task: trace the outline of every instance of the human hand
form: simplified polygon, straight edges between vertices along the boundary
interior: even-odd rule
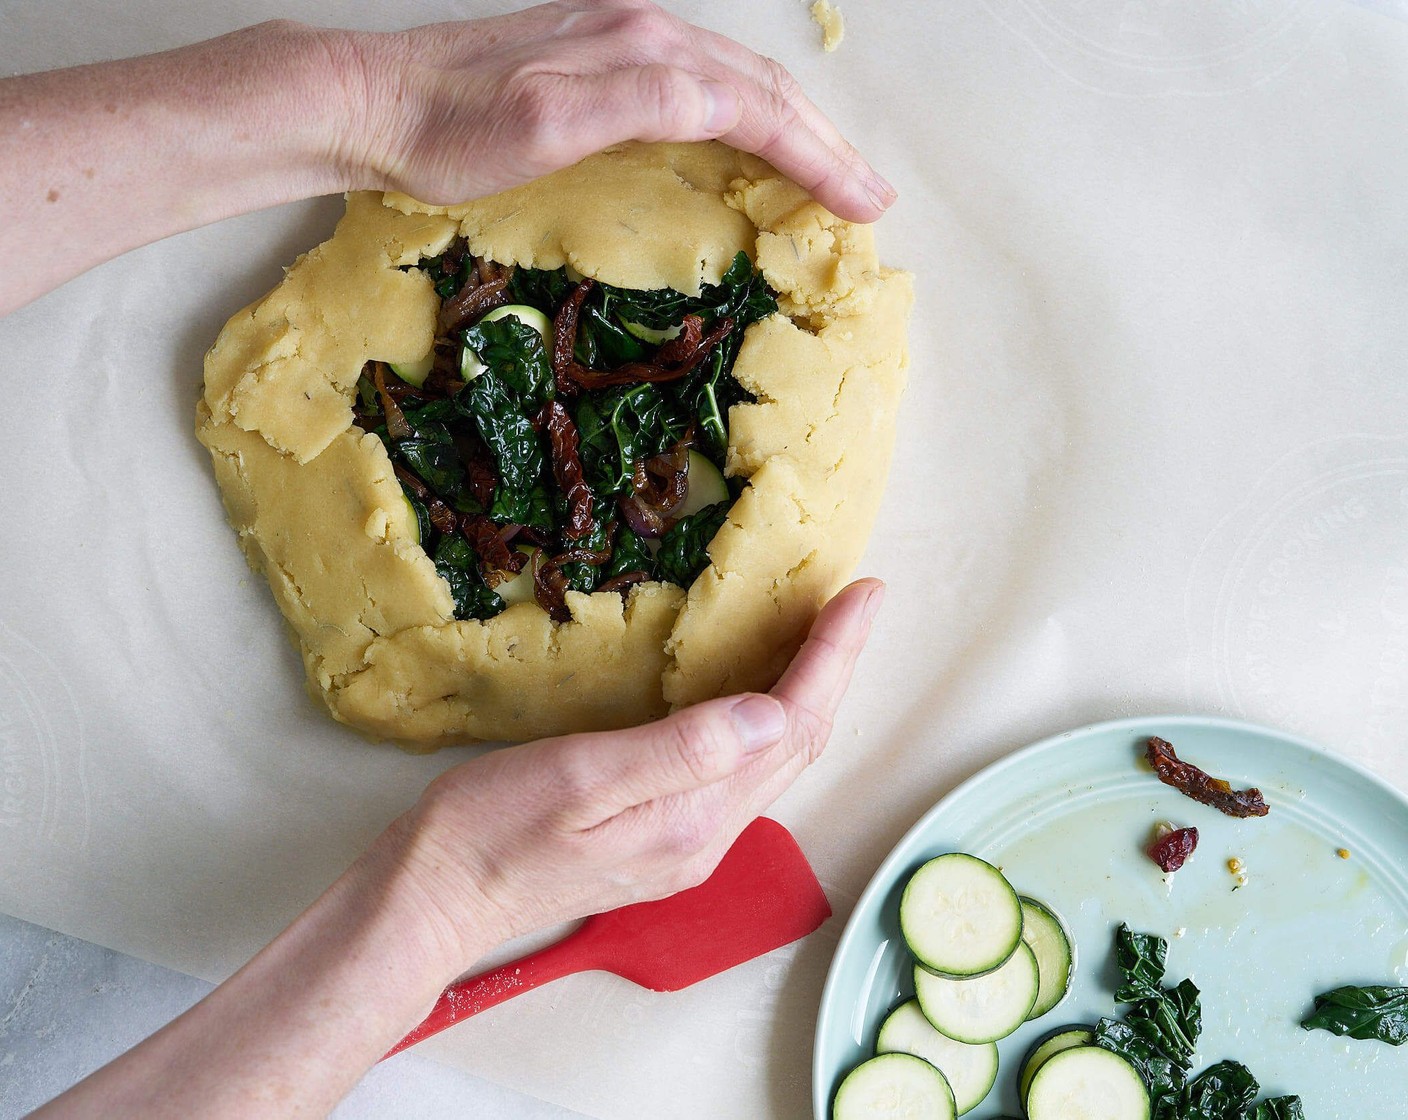
[[[626,139],[691,141],[715,138],[764,157],[843,219],[873,221],[896,195],[806,97],[786,69],[717,34],[690,25],[645,0],[560,0],[493,19],[438,24],[399,33],[351,32],[273,21],[163,54],[0,80],[0,208],[19,216],[0,224],[0,257],[29,263],[0,275],[0,316],[122,251],[224,218],[318,194],[395,187],[431,203],[449,204],[492,193],[576,162],[590,153]]]
[[[571,735],[490,753],[444,773],[390,832],[435,910],[442,934],[453,947],[456,931],[470,931],[457,962],[461,971],[489,944],[547,925],[685,889],[706,879],[742,828],[772,802],[821,751],[884,588],[879,581],[863,580],[843,590],[822,610],[806,642],[771,693],[734,696],[698,704],[654,723],[625,731]]]
[[[621,140],[690,141],[717,139],[764,157],[843,219],[874,221],[896,196],[803,92],[784,67],[724,37],[687,23],[646,0],[560,0],[501,17],[420,27],[395,36],[324,31],[356,110],[346,150],[357,185],[400,189],[429,203],[448,204],[496,192],[558,169]]]

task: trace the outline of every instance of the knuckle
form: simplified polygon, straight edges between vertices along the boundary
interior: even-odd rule
[[[820,756],[831,734],[833,722],[829,715],[801,705],[793,705],[789,713],[794,736],[801,754],[808,764],[816,761]]]
[[[526,144],[530,150],[548,149],[556,143],[564,130],[565,118],[565,101],[560,92],[545,75],[530,69],[518,72],[510,78],[507,100],[508,108],[505,117],[520,144]]]
[[[616,19],[616,32],[637,46],[653,52],[662,51],[677,44],[680,36],[677,20],[652,3],[633,7],[623,10]]]
[[[557,801],[564,808],[573,809],[590,800],[597,791],[598,781],[596,770],[589,757],[585,752],[566,751],[555,761],[551,781],[551,787]]]
[[[674,764],[699,784],[707,784],[719,776],[722,768],[720,762],[727,748],[723,731],[715,719],[695,717],[687,719],[677,719],[668,722],[670,741],[668,746],[669,756]]]
[[[641,103],[655,108],[662,122],[670,121],[686,101],[685,77],[680,71],[663,64],[649,64],[637,70],[637,96]]]
[[[763,62],[763,70],[770,92],[781,101],[789,104],[801,95],[800,83],[782,63],[771,57],[764,57]]]

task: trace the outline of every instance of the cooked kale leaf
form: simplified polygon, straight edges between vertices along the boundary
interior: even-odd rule
[[[1123,1018],[1129,1034],[1105,1026],[1109,1019],[1097,1025],[1095,1043],[1128,1057],[1146,1076],[1152,1085],[1181,1081],[1186,1077],[1201,1028],[1201,1012],[1198,989],[1187,979],[1171,990],[1162,986],[1168,942],[1156,935],[1135,933],[1122,923],[1116,932],[1115,946],[1116,962],[1124,979],[1114,994],[1117,1001],[1131,1005]],[[1123,1053],[1136,1039],[1138,1043],[1131,1053]],[[1167,1074],[1161,1062],[1168,1062]]]
[[[708,565],[709,559],[706,549],[727,518],[731,502],[723,501],[706,507],[694,514],[681,520],[663,536],[656,558],[656,569],[661,579],[688,587]]]
[[[1163,987],[1168,942],[1156,935],[1135,933],[1122,923],[1115,935],[1115,956],[1122,980],[1114,995],[1117,1001],[1130,1005],[1122,1021],[1103,1017],[1095,1027],[1094,1044],[1122,1056],[1134,1066],[1149,1088],[1153,1120],[1304,1120],[1299,1097],[1283,1096],[1251,1105],[1260,1087],[1246,1066],[1234,1061],[1220,1061],[1189,1080],[1192,1060],[1201,1031],[1200,992],[1188,978],[1171,988]]]
[[[437,493],[452,498],[458,495],[464,482],[465,472],[449,430],[442,427],[429,433],[400,441],[396,445],[396,451],[410,468]]]
[[[635,461],[658,455],[683,437],[688,426],[689,416],[681,411],[676,400],[656,384],[642,383],[637,385],[614,387],[598,393],[583,395],[575,411],[584,476],[595,493],[606,498],[631,493]]]
[[[478,558],[467,542],[459,536],[443,536],[435,550],[433,557],[437,572],[449,585],[455,605],[456,617],[460,619],[485,619],[493,617],[504,610],[505,604],[498,594],[486,585],[480,572]]]
[[[1245,1113],[1245,1120],[1305,1120],[1301,1099],[1293,1094],[1264,1100],[1256,1104]]]
[[[494,459],[502,484],[513,491],[530,491],[543,475],[545,461],[544,450],[519,399],[491,367],[476,378],[455,398],[466,415],[471,418]]]
[[[602,571],[603,581],[629,572],[644,572],[647,578],[653,578],[654,570],[654,560],[642,539],[627,526],[623,524],[618,530],[611,557],[606,566]]]
[[[610,368],[647,358],[650,350],[626,325],[651,331],[667,331],[679,325],[687,314],[702,316],[706,330],[721,318],[733,317],[737,329],[716,346],[706,361],[680,381],[649,387],[667,402],[667,412],[687,422],[692,419],[717,465],[721,465],[727,448],[727,419],[729,407],[752,398],[731,375],[745,327],[778,312],[777,299],[745,253],[739,252],[718,284],[704,284],[699,295],[691,296],[669,289],[635,291],[604,284],[595,285],[582,311],[575,354],[578,360],[593,368]],[[518,269],[509,285],[515,299],[539,306],[557,308],[574,287],[563,269],[552,271]]]
[[[1316,996],[1313,1010],[1300,1024],[1305,1029],[1320,1029],[1359,1040],[1376,1039],[1398,1047],[1408,1041],[1408,987],[1373,985],[1360,987],[1343,986]]]
[[[764,319],[778,310],[776,299],[745,253],[738,252],[718,284],[703,285],[699,296],[688,296],[670,289],[636,291],[601,285],[604,312],[620,321],[633,323],[654,330],[668,329],[677,324],[688,314],[699,314],[709,322],[728,316],[746,325]]]
[[[1240,1120],[1260,1089],[1258,1083],[1244,1065],[1233,1061],[1223,1061],[1209,1067],[1187,1084],[1177,1096],[1162,1098],[1154,1116],[1159,1120],[1165,1115],[1173,1120]]]
[[[1126,924],[1121,924],[1116,933],[1115,948],[1116,963],[1124,980],[1116,990],[1115,998],[1118,1002],[1129,1003],[1148,998],[1157,998],[1162,992],[1161,984],[1166,968],[1167,941],[1157,935],[1132,932]]]
[[[599,581],[599,568],[585,563],[575,562],[564,564],[561,569],[569,589],[586,592],[591,592]],[[607,546],[607,523],[599,518],[594,521],[590,532],[584,537],[573,543],[572,547],[599,551]]]
[[[616,501],[633,493],[639,465],[694,434],[694,446],[722,467],[727,449],[729,408],[753,398],[731,374],[745,327],[778,311],[776,298],[744,252],[737,255],[720,281],[692,296],[671,290],[633,291],[599,283],[593,286],[580,312],[575,349],[577,360],[594,369],[616,369],[629,362],[650,362],[662,338],[672,337],[687,315],[701,316],[706,333],[723,317],[734,320],[734,328],[695,369],[671,382],[642,381],[582,392],[568,406],[577,425],[582,474],[594,495],[591,532],[571,542],[559,535],[570,514],[549,465],[547,440],[533,422],[556,391],[550,349],[538,331],[512,316],[472,324],[456,337],[486,368],[460,390],[442,366],[433,385],[413,392],[398,388],[396,398],[410,432],[400,440],[390,438],[382,411],[383,398],[365,373],[357,389],[358,423],[382,439],[394,461],[425,485],[403,487],[416,517],[420,540],[450,586],[459,618],[488,618],[503,609],[503,600],[485,581],[475,548],[438,514],[433,524],[428,509],[443,501],[455,515],[483,515],[499,526],[523,526],[526,538],[553,557],[575,548],[611,553],[606,564],[566,563],[561,569],[570,588],[589,592],[613,577],[636,572],[688,586],[708,563],[707,546],[726,518],[730,502],[722,502],[678,523],[661,539],[658,556],[621,520]],[[565,271],[517,268],[509,278],[509,298],[554,316],[577,283]],[[443,300],[454,296],[472,279],[473,257],[459,244],[420,265]],[[493,462],[496,481],[487,500],[480,440]]]
[[[554,384],[550,363],[541,334],[537,329],[512,316],[492,321],[482,321],[461,332],[465,347],[474,352],[484,364],[492,370],[526,407],[540,406],[554,395]]]
[[[516,524],[551,532],[555,525],[552,505],[546,486],[542,481],[538,481],[529,490],[516,490],[503,485],[497,486],[486,516],[501,524]]]

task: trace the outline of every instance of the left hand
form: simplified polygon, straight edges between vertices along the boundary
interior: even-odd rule
[[[446,980],[469,966],[485,945],[547,925],[678,891],[704,881],[744,826],[768,806],[824,748],[836,710],[884,592],[877,580],[863,580],[843,590],[824,608],[790,667],[770,693],[726,697],[692,706],[657,722],[623,731],[570,735],[493,752],[455,767],[433,782],[415,807],[382,837],[429,901],[426,919],[452,947],[464,936]]]
[[[648,0],[559,0],[500,17],[417,28],[395,36],[325,32],[347,89],[354,91],[352,121],[360,123],[349,138],[353,177],[370,174],[372,187],[392,186],[430,203],[449,204],[494,193],[553,171],[622,140],[687,141],[718,139],[763,157],[838,215],[856,221],[873,221],[894,201],[895,192],[841,135],[783,66],[725,37],[682,21]]]

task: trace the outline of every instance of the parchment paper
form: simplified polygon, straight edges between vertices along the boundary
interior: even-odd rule
[[[674,996],[653,996],[607,976],[576,977],[519,999],[434,1041],[442,1059],[598,1117],[804,1117],[813,1017],[830,952],[851,904],[878,861],[914,818],[962,778],[1028,740],[1103,718],[1158,711],[1237,715],[1317,738],[1404,786],[1408,678],[1408,33],[1399,6],[1272,0],[1227,6],[1104,0],[841,3],[848,31],[840,52],[824,56],[803,2],[696,0],[672,7],[781,59],[902,192],[878,234],[886,260],[918,274],[911,384],[891,488],[864,569],[888,580],[891,593],[827,754],[774,809],[812,856],[838,915],[807,942]],[[0,556],[0,910],[204,977],[224,977],[308,903],[456,752],[419,759],[368,745],[314,710],[266,588],[244,568],[191,424],[203,352],[226,317],[277,281],[280,266],[328,234],[341,203],[323,200],[235,220],[125,256],[0,323],[6,425],[0,456],[6,508]],[[14,72],[170,47],[273,15],[385,28],[510,7],[506,4],[191,1],[0,6],[0,71]]]

